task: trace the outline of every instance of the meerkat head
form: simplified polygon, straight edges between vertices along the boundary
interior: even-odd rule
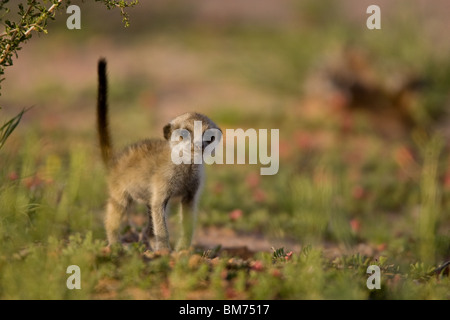
[[[206,116],[198,113],[190,112],[181,115],[175,118],[163,127],[164,138],[169,141],[172,148],[176,145],[181,149],[185,150],[198,151],[202,152],[209,145],[215,141],[219,141],[222,136],[222,131],[213,121]]]

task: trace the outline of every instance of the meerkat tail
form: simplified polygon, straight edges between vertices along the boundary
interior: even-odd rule
[[[108,121],[108,113],[107,90],[106,60],[102,58],[98,63],[98,85],[97,108],[97,126],[102,157],[104,163],[108,167],[110,162],[112,150],[111,138],[110,137]]]

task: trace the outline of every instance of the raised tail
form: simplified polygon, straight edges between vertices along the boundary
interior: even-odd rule
[[[112,147],[110,135],[109,131],[108,116],[107,88],[106,61],[106,60],[102,58],[98,63],[98,85],[97,108],[97,127],[102,157],[104,163],[108,168],[110,163],[112,154]]]

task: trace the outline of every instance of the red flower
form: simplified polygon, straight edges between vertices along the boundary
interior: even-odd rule
[[[227,299],[236,299],[238,295],[238,294],[235,289],[234,289],[230,287],[228,287],[227,289],[226,287],[225,294]]]
[[[160,292],[164,300],[165,299],[169,299],[171,295],[171,290],[169,286],[166,282],[162,282],[160,286]]]
[[[279,144],[279,157],[282,158],[288,158],[292,153],[292,143],[291,141],[287,141],[283,139],[280,139]]]
[[[273,269],[271,273],[271,275],[278,278],[281,277],[281,271],[278,269]]]
[[[361,224],[359,220],[355,218],[351,220],[350,219],[350,224],[351,230],[355,233],[359,232],[361,227]]]
[[[267,196],[265,192],[261,189],[256,189],[253,193],[253,198],[255,202],[264,202],[267,198]]]
[[[314,144],[313,137],[313,135],[311,133],[307,132],[298,131],[294,133],[294,140],[296,144],[299,148],[301,150],[307,150],[312,148]]]
[[[450,172],[449,172],[445,174],[444,179],[444,186],[446,189],[450,189]]]
[[[365,196],[366,192],[365,192],[364,188],[359,185],[357,186],[355,186],[352,191],[353,198],[357,199],[361,199]]]
[[[262,262],[258,260],[254,260],[256,261],[252,261],[250,265],[251,269],[257,271],[262,271],[264,268],[264,266]]]
[[[354,122],[355,122],[352,116],[348,113],[344,113],[341,118],[340,128],[343,133],[347,133],[351,132],[354,127]]]
[[[336,110],[342,110],[348,106],[349,104],[349,98],[343,93],[339,92],[335,92],[330,96],[329,101],[329,102],[332,108]]]
[[[40,178],[36,175],[35,176],[26,178],[24,181],[25,186],[29,189],[32,190],[33,190],[43,185],[45,181]]]
[[[224,187],[222,183],[219,182],[214,185],[213,190],[214,194],[218,195],[223,193],[223,191]]]
[[[395,152],[394,156],[396,161],[399,165],[401,167],[408,167],[414,164],[415,162],[414,158],[411,151],[406,147],[399,147]]]
[[[251,188],[255,188],[259,186],[260,182],[260,175],[254,172],[250,172],[246,177],[246,184]]]
[[[8,175],[9,180],[13,181],[18,179],[19,178],[17,173],[14,171],[12,172]]]
[[[243,214],[242,210],[238,209],[236,209],[232,211],[229,214],[229,218],[234,221],[235,221],[241,218]]]
[[[287,253],[286,252],[284,259],[285,257],[286,262],[287,261],[292,257],[293,252],[291,251]]]

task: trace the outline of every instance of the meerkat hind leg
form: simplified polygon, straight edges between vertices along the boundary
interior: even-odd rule
[[[124,201],[117,201],[112,198],[110,198],[107,205],[106,212],[105,223],[105,227],[107,235],[108,243],[109,246],[119,242],[120,238],[120,228],[122,221],[127,209],[128,204],[126,200]]]

